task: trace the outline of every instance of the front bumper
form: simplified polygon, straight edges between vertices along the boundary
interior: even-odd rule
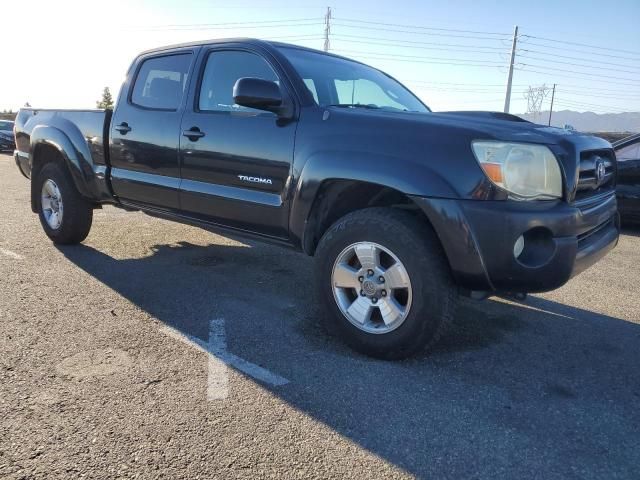
[[[523,293],[548,291],[558,288],[575,275],[585,270],[600,259],[617,244],[619,233],[619,223],[615,195],[611,193],[581,208],[561,201],[523,202],[431,199],[418,197],[414,199],[431,221],[442,242],[455,279],[462,288],[475,291]],[[517,259],[514,255],[514,243],[523,234],[526,248]]]
[[[25,178],[30,178],[31,168],[30,159],[29,155],[19,151],[20,150],[14,150],[14,159],[19,170]]]

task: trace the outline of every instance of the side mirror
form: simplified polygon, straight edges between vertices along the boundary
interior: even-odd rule
[[[246,107],[275,112],[277,113],[283,103],[283,97],[279,87],[275,82],[257,78],[241,78],[236,81],[233,90],[233,99],[236,104]]]

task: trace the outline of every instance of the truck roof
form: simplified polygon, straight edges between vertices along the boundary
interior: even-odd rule
[[[168,45],[146,50],[138,55],[142,55],[180,48],[202,46],[206,45],[230,43],[242,43],[265,46],[272,48],[284,47],[297,49],[339,58],[347,59],[355,62],[355,60],[328,52],[298,45],[281,42],[264,40],[247,37],[233,37],[229,38],[224,38],[212,39],[181,43]]]

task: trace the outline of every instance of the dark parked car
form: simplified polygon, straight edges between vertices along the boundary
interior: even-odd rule
[[[328,325],[357,350],[383,358],[404,357],[434,343],[454,315],[461,293],[480,299],[494,294],[538,292],[557,288],[604,256],[617,243],[619,226],[615,192],[616,161],[609,142],[589,135],[534,124],[508,114],[487,112],[434,113],[410,91],[386,73],[347,58],[286,44],[243,39],[193,43],[144,51],[131,65],[114,111],[59,111],[23,109],[18,113],[16,162],[24,175],[31,178],[31,205],[46,233],[55,243],[80,243],[89,233],[94,208],[109,204],[207,228],[244,234],[290,247],[316,257],[315,280],[318,301]]]
[[[636,134],[615,142],[613,146],[615,150],[618,163],[618,174],[616,191],[619,209],[623,221],[627,222],[640,223],[640,134]]]
[[[0,151],[14,151],[15,149],[14,133],[13,132],[14,122],[6,120],[0,120]]]

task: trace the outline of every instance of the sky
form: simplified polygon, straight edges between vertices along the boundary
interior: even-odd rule
[[[26,102],[40,108],[93,108],[107,85],[116,96],[131,60],[142,50],[185,41],[233,37],[251,37],[277,40],[322,49],[326,8],[332,8],[330,50],[380,68],[403,82],[434,110],[503,110],[510,51],[515,24],[519,27],[511,104],[511,113],[526,113],[528,103],[524,95],[528,89],[557,84],[553,109],[614,113],[640,110],[640,0],[614,0],[607,2],[588,0],[539,0],[535,2],[468,0],[397,0],[393,2],[362,0],[289,1],[275,0],[239,0],[235,2],[212,0],[56,0],[19,1],[3,2],[0,32],[4,44],[0,77],[0,110],[20,108]],[[542,110],[548,110],[551,97],[550,88],[542,102]]]

